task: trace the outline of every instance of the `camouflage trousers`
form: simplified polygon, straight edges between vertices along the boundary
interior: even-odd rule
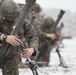
[[[51,55],[52,47],[49,46],[45,48],[43,49],[43,53],[40,58],[41,59],[36,59],[41,62],[43,62],[47,63],[43,65],[49,66],[47,65],[49,64]],[[44,49],[47,51],[45,52],[44,53]]]
[[[11,51],[7,57],[7,59],[2,68],[2,71],[3,75],[19,75],[18,68],[18,63],[19,63],[21,59],[20,56],[20,52],[19,54],[18,50],[11,50]]]

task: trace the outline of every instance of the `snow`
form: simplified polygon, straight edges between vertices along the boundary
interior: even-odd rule
[[[65,47],[66,48],[61,48],[59,49],[62,56],[65,62],[68,67],[69,68],[64,68],[60,66],[59,65],[59,59],[57,53],[56,54],[55,49],[53,50],[50,57],[50,61],[49,65],[51,66],[47,67],[38,68],[37,72],[38,70],[39,75],[76,75],[76,38],[71,38],[73,39],[65,39],[64,38],[63,43]],[[28,68],[20,69],[19,67],[19,75],[33,75],[31,70]],[[1,68],[0,70],[0,75],[2,75]]]

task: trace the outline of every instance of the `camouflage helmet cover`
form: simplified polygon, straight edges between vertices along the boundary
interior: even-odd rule
[[[6,18],[5,19],[9,20],[13,20],[19,15],[20,11],[20,10],[17,4],[11,0],[6,0],[8,1],[4,1],[1,5],[1,8],[2,16]]]
[[[44,21],[44,26],[47,28],[53,27],[54,26],[54,22],[53,18],[49,17],[47,17]]]
[[[31,10],[33,10],[39,12],[41,11],[41,8],[39,4],[37,3],[36,3],[32,6]]]

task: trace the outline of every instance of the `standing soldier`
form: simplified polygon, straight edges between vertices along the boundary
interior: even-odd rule
[[[41,8],[38,3],[35,3],[32,7],[27,17],[27,19],[29,19],[32,25],[35,27],[35,26],[34,26],[35,24],[33,23],[34,22],[34,20],[39,19],[40,16],[39,16],[39,14],[41,10]],[[25,68],[25,67],[29,67],[27,65],[25,65],[26,64],[21,61],[18,66],[19,66],[19,68]],[[18,5],[20,8],[21,11],[24,6],[24,4],[21,3],[18,3]],[[32,56],[31,59],[33,60],[35,58],[35,56]],[[35,11],[35,12],[34,12]],[[34,24],[34,25],[33,24]],[[27,61],[27,60],[26,60]]]
[[[18,6],[15,2],[8,0],[4,1],[1,5],[2,19],[0,22],[1,22],[0,25],[0,40],[1,44],[5,41],[10,44],[13,45],[13,48],[12,48],[10,53],[9,53],[5,62],[2,66],[2,71],[3,75],[19,75],[18,68],[18,64],[20,61],[20,55],[21,53],[20,48],[21,50],[20,46],[20,42],[21,43],[24,36],[27,38],[25,38],[28,44],[28,48],[24,47],[24,50],[28,51],[27,52],[26,54],[22,55],[25,59],[26,58],[31,57],[31,56],[36,54],[36,52],[38,45],[38,39],[35,31],[34,28],[27,19],[25,21],[19,32],[19,34],[15,36],[14,35],[10,35],[10,31],[11,31],[14,24],[19,15],[20,11],[19,7]]]

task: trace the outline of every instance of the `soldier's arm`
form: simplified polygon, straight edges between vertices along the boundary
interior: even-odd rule
[[[41,24],[37,24],[36,27],[36,31],[39,38],[46,38],[47,34],[47,33],[42,31],[41,26]]]
[[[39,28],[40,29],[36,32],[38,32],[38,36],[45,38],[46,38],[47,34],[48,33],[44,32]]]
[[[36,52],[38,48],[38,37],[34,28],[28,20],[26,18],[25,23],[25,37],[27,37],[26,40],[28,43],[28,48],[34,48],[34,52],[33,55],[35,54],[36,56]]]
[[[40,38],[51,38],[53,41],[56,37],[56,36],[53,32],[52,34],[48,33],[47,33],[43,31],[42,30],[40,26],[37,26],[37,30],[36,28],[37,32],[37,33],[39,37]]]

